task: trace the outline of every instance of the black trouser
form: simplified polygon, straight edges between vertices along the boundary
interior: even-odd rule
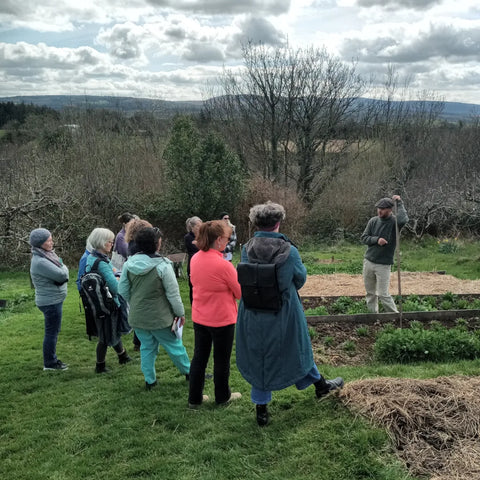
[[[96,348],[96,353],[97,363],[101,363],[105,362],[108,345],[103,343],[99,341]],[[122,353],[124,350],[124,348],[121,340],[119,343],[113,346],[114,349],[118,355]]]
[[[205,379],[205,373],[213,343],[214,376],[215,394],[215,399],[216,403],[224,403],[228,401],[231,393],[229,385],[230,364],[230,360],[234,338],[235,324],[219,327],[210,327],[194,323],[194,336],[195,340],[194,353],[190,369],[190,374],[189,403],[197,405],[202,403],[202,398]]]

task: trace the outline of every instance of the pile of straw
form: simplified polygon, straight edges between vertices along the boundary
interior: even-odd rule
[[[480,377],[453,376],[424,380],[385,378],[355,381],[345,385],[340,397],[347,407],[369,419],[377,425],[386,428],[394,444],[398,455],[405,463],[412,475],[427,475],[433,480],[480,479]]]

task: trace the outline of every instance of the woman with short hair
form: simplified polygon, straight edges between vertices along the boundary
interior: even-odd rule
[[[101,323],[102,319],[96,318],[97,325],[98,339],[96,351],[96,373],[106,373],[110,370],[106,368],[106,355],[108,346],[112,346],[118,355],[119,364],[125,364],[131,361],[131,360],[121,340],[121,335],[130,333],[131,329],[126,320],[126,303],[118,294],[118,280],[114,273],[114,269],[108,256],[114,244],[114,234],[111,230],[104,228],[95,228],[92,232],[89,237],[90,242],[93,249],[87,259],[86,274],[91,271],[96,261],[98,260],[96,270],[103,278],[110,292],[117,307],[117,315],[113,316],[108,320],[112,323],[106,329]]]
[[[254,235],[243,247],[241,255],[241,262],[276,265],[278,286],[282,299],[280,310],[274,311],[246,308],[243,298],[239,304],[238,323],[236,338],[236,360],[239,371],[251,386],[251,400],[256,406],[256,417],[258,425],[265,426],[269,420],[267,405],[271,400],[273,390],[280,390],[292,385],[301,390],[313,384],[318,398],[343,386],[343,379],[339,377],[333,380],[325,380],[320,374],[314,361],[310,337],[306,320],[298,291],[306,282],[306,269],[301,260],[298,250],[287,237],[279,232],[281,222],[285,219],[285,211],[282,205],[269,202],[250,208],[249,220],[257,230]]]
[[[68,365],[57,359],[56,350],[57,340],[61,327],[63,303],[67,295],[67,284],[69,277],[69,271],[54,251],[54,243],[50,231],[44,228],[38,228],[31,231],[29,238],[32,255],[30,273],[35,290],[35,303],[44,316],[43,365],[45,370],[68,370]]]
[[[203,394],[205,375],[205,371],[213,344],[215,400],[217,404],[223,404],[241,397],[239,392],[231,392],[229,384],[230,362],[237,316],[237,304],[236,299],[240,298],[241,292],[237,277],[237,273],[233,265],[223,259],[223,252],[231,234],[231,230],[222,220],[203,222],[200,227],[197,239],[197,246],[200,250],[192,257],[190,271],[193,288],[192,320],[194,324],[194,352],[190,372],[189,407],[196,408],[209,398]]]
[[[158,253],[161,246],[161,232],[155,228],[145,228],[138,231],[136,235],[136,244],[139,250],[135,255],[129,257],[123,269],[119,284],[119,293],[130,303],[129,321],[141,342],[140,350],[141,358],[141,368],[144,375],[146,389],[150,390],[157,385],[155,362],[160,345],[164,347],[167,353],[180,372],[188,377],[190,370],[190,360],[181,339],[172,331],[173,323],[177,322],[177,327],[183,327],[185,320],[185,313],[173,267],[171,261]]]

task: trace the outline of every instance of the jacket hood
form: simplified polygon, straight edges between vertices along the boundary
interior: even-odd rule
[[[249,262],[254,263],[269,264],[267,263],[282,264],[289,258],[291,244],[286,237],[281,234],[275,233],[257,232],[253,238],[246,243],[245,247]]]
[[[159,265],[165,262],[168,262],[168,259],[160,256],[151,257],[145,254],[138,253],[128,258],[126,265],[129,271],[136,275],[144,275],[148,273]]]

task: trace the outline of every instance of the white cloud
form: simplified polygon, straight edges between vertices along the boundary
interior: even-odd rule
[[[416,89],[438,89],[452,99],[465,98],[478,102],[478,85],[480,62],[480,7],[477,0],[312,0],[246,0],[242,2],[229,0],[130,0],[126,2],[105,0],[3,0],[0,5],[0,95],[35,94],[109,94],[139,96],[153,95],[173,99],[200,99],[206,84],[225,66],[235,68],[241,60],[241,46],[248,41],[279,47],[287,42],[293,47],[323,46],[346,61],[358,58],[357,71],[368,76],[374,72],[379,78],[385,73],[387,64],[393,64],[405,75],[411,75]]]

